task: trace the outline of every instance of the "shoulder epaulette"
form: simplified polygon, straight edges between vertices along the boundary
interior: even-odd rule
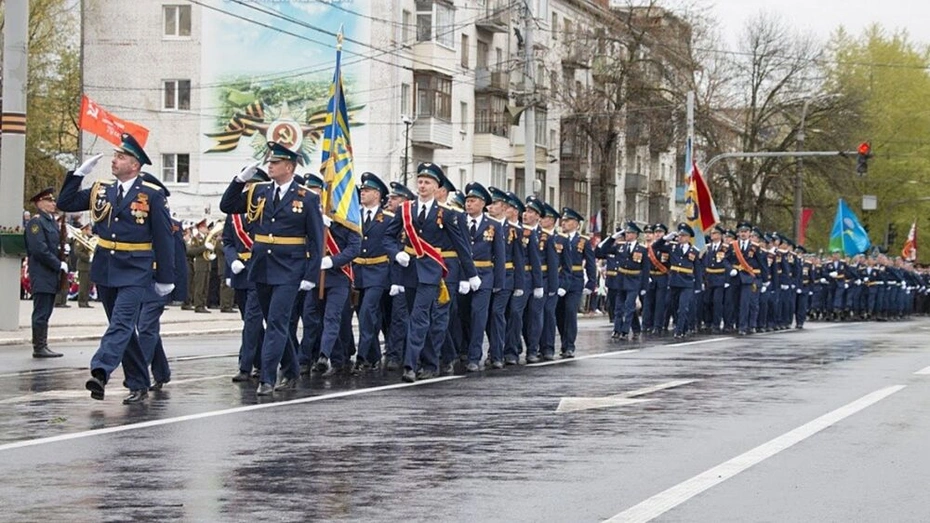
[[[381,211],[383,215],[391,217],[393,217],[396,215],[392,212],[387,210],[383,210]]]
[[[144,181],[142,183],[143,187],[144,186],[157,191],[162,191],[162,188],[156,184],[150,182]]]
[[[444,202],[442,203],[437,202],[437,205],[445,209],[452,210],[456,210],[455,208],[451,206]]]
[[[579,237],[586,240],[590,240],[590,236],[584,235],[579,234]]]
[[[116,181],[115,179],[106,179],[102,180],[98,180],[94,183],[96,183],[104,185],[113,185],[117,182]]]
[[[557,235],[563,238],[568,238],[569,236],[567,234],[559,232]]]

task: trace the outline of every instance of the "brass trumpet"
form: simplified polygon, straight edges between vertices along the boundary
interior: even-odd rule
[[[94,235],[88,236],[83,233],[82,230],[67,223],[67,229],[69,236],[86,248],[93,254],[95,251],[99,238]]]
[[[216,257],[215,249],[218,247],[217,240],[223,230],[224,224],[221,220],[208,232],[204,239],[204,245],[209,244],[213,246],[213,249],[206,248],[203,254],[204,259],[208,261],[213,261]]]

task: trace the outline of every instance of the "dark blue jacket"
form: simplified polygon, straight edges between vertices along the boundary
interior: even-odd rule
[[[377,287],[388,288],[391,284],[391,261],[384,247],[383,236],[389,224],[394,218],[394,213],[381,209],[374,213],[370,223],[365,226],[365,209],[362,208],[362,233],[359,256],[353,262],[354,278],[354,287],[358,289]]]
[[[329,230],[332,237],[339,249],[339,254],[326,254],[331,256],[333,267],[326,270],[326,275],[324,283],[326,288],[341,287],[350,287],[352,283],[343,268],[347,266],[351,267],[351,261],[360,254],[361,238],[360,234],[335,221],[330,224]]]
[[[525,291],[530,291],[537,288],[543,288],[544,282],[541,268],[542,264],[539,248],[539,239],[535,229],[520,225],[521,248],[524,259],[524,283],[522,287]]]
[[[500,223],[484,214],[473,235],[469,231],[472,257],[478,274],[482,281],[481,289],[501,289],[505,287],[506,271],[505,265],[506,257],[506,250],[504,226]],[[465,217],[467,225],[471,217]]]
[[[59,257],[60,239],[60,230],[55,217],[40,212],[29,220],[24,234],[26,247],[28,255],[28,270],[30,281],[31,293],[57,294],[60,288],[61,262]]]
[[[562,286],[568,291],[580,291],[587,288],[593,291],[597,285],[596,262],[593,247],[590,242],[590,237],[576,233],[572,235],[559,235],[564,239],[563,254],[567,268],[566,272],[567,280]],[[587,282],[584,281],[587,275]]]
[[[707,244],[706,250],[702,258],[702,265],[704,269],[704,278],[705,282],[708,287],[723,287],[728,281],[730,272],[733,267],[728,258],[728,254],[729,246],[721,241],[715,250],[712,243]]]
[[[736,249],[740,249],[740,240],[735,240],[730,245],[731,249],[728,251],[727,258],[731,264],[731,268],[735,268],[739,271],[738,276],[741,284],[747,285],[754,283],[756,278],[760,278],[764,281],[768,281],[768,266],[765,252],[755,243],[748,241],[746,249],[741,249],[740,252],[752,271],[752,273],[748,273],[742,266],[736,253]]]
[[[225,278],[230,279],[231,288],[238,290],[247,290],[253,288],[254,284],[248,280],[248,270],[251,259],[251,238],[248,233],[245,216],[228,214],[225,221],[222,236],[222,245],[225,262]],[[237,274],[233,274],[231,270],[231,263],[238,260],[244,264],[245,268]],[[233,216],[238,216],[243,229],[237,233],[233,220]]]

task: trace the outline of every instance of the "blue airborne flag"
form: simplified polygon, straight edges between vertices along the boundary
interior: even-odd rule
[[[836,250],[842,251],[845,255],[850,256],[866,252],[869,248],[871,244],[867,233],[852,210],[843,200],[839,199],[837,213],[831,233],[829,246],[831,251]]]
[[[323,211],[335,221],[355,231],[361,231],[361,211],[353,171],[353,160],[349,126],[349,119],[344,94],[341,71],[342,34],[341,30],[337,38],[336,66],[331,87],[323,136],[321,165],[326,185],[322,200]]]

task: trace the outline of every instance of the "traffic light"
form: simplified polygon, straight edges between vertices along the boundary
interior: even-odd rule
[[[860,175],[866,175],[868,171],[868,159],[872,157],[871,150],[871,146],[869,142],[863,142],[858,146],[857,153],[857,163],[856,172]]]

